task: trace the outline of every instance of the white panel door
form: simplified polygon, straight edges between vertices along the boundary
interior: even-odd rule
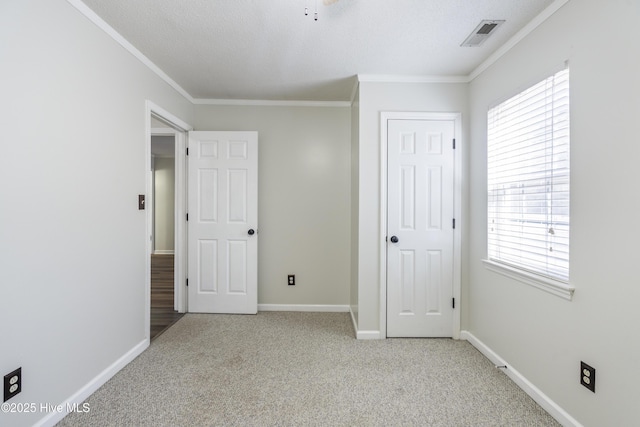
[[[455,120],[388,120],[387,220],[387,337],[451,337],[453,330],[453,265],[454,163],[453,140],[455,136]]]
[[[189,134],[188,177],[188,260],[189,267],[188,312],[253,314],[257,313],[258,188],[258,132],[234,132],[196,131]]]

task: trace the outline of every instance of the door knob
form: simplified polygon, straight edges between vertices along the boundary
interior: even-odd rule
[[[397,243],[399,240],[397,236],[392,236],[390,239],[392,243]]]
[[[249,229],[248,231],[248,235],[250,235],[250,236],[254,235],[255,232],[254,229]]]

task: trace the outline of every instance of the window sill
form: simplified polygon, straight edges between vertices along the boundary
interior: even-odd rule
[[[514,268],[507,265],[489,260],[482,260],[488,270],[495,272],[502,275],[516,280],[547,292],[567,300],[571,301],[575,290],[575,288],[565,283]]]

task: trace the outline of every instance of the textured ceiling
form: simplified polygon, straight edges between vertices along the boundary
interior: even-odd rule
[[[340,0],[326,6],[319,0],[84,0],[85,4],[153,62],[194,98],[210,99],[349,101],[357,74],[407,76],[466,76],[550,4],[554,0]],[[480,47],[468,48],[459,46],[482,19],[506,19],[505,23]],[[317,6],[319,18],[314,22],[313,13]],[[309,6],[310,16],[304,16],[305,6]]]

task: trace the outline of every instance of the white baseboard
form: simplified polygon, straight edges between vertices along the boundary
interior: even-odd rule
[[[355,315],[352,306],[349,306],[349,312],[351,317],[352,323],[352,324],[357,338],[358,324],[358,323]]]
[[[354,313],[351,307],[349,307],[349,310],[357,339],[362,340],[368,340],[383,339],[386,337],[382,337],[380,331],[370,330],[372,331],[367,331],[359,330],[357,321]]]
[[[155,255],[167,255],[171,254],[172,255],[174,254],[174,250],[154,250],[153,253]]]
[[[357,331],[356,332],[356,338],[360,340],[372,340],[385,339],[381,335],[380,331],[376,330],[359,330]]]
[[[295,304],[291,305],[287,304],[258,304],[258,311],[281,311],[304,312],[350,312],[357,339],[380,339],[380,331],[361,331],[357,329],[357,323],[350,306],[348,305],[317,305]]]
[[[304,312],[349,312],[349,305],[325,305],[303,304],[258,304],[258,311],[281,311]]]
[[[63,411],[50,413],[33,425],[40,427],[52,427],[64,418],[69,412],[74,407],[82,409],[82,403],[92,394],[146,349],[150,343],[149,339],[145,339],[134,347],[99,374],[74,394],[61,404]]]
[[[466,340],[497,366],[507,366],[502,370],[508,377],[563,426],[568,426],[583,427],[580,423],[572,417],[563,409],[510,365],[496,353],[476,337],[470,331],[461,331],[460,338]]]

